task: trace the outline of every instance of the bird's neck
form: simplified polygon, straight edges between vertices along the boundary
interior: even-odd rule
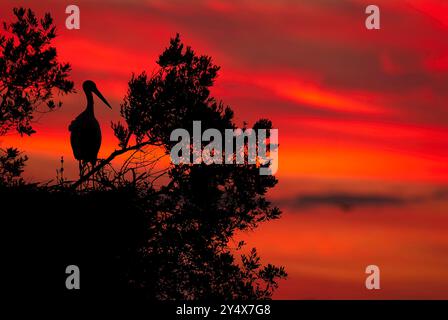
[[[87,100],[87,104],[86,111],[87,113],[94,114],[94,107],[93,94],[90,92],[85,92]]]

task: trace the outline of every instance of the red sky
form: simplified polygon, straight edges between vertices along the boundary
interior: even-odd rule
[[[119,107],[132,72],[154,71],[156,58],[168,44],[169,38],[180,32],[183,41],[200,53],[211,55],[216,63],[222,67],[212,94],[233,107],[239,124],[265,117],[272,119],[279,132],[280,148],[278,176],[280,183],[270,196],[283,207],[284,217],[244,236],[259,250],[264,260],[285,265],[291,277],[282,284],[274,298],[448,298],[448,75],[448,5],[442,0],[374,1],[381,8],[381,30],[369,31],[364,27],[365,8],[372,1],[338,0],[154,1],[85,0],[76,2],[81,10],[81,30],[65,30],[65,1],[22,1],[3,0],[0,5],[1,19],[11,20],[11,7],[22,4],[40,13],[50,11],[56,20],[59,35],[56,41],[60,61],[71,62],[77,93],[63,98],[64,107],[56,112],[40,116],[36,128],[38,133],[29,139],[13,135],[0,138],[0,146],[14,145],[22,148],[31,158],[26,174],[29,180],[53,180],[60,156],[64,156],[69,177],[76,177],[76,167],[69,148],[67,126],[86,104],[81,88],[82,80],[93,79],[114,108],[113,113],[98,102],[96,114],[103,125],[104,140],[101,155],[105,156],[116,147],[108,124],[119,117]],[[370,264],[377,264],[382,271],[381,290],[373,292],[364,288],[364,268]],[[341,198],[354,204],[348,211],[337,204]]]

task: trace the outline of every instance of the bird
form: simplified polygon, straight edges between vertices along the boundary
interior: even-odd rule
[[[87,102],[86,109],[73,120],[69,126],[71,145],[75,159],[79,161],[79,165],[80,175],[82,176],[85,166],[90,163],[93,168],[96,164],[98,157],[98,153],[100,149],[102,138],[100,125],[94,114],[94,105],[93,92],[105,103],[108,108],[113,109],[101,93],[94,82],[90,80],[86,80],[83,84],[83,90],[86,96]]]

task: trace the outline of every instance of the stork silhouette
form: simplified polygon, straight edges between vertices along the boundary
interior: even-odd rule
[[[98,153],[102,142],[101,129],[99,123],[95,117],[94,110],[93,92],[111,109],[110,105],[97,88],[96,84],[92,80],[88,80],[83,83],[83,87],[87,100],[87,104],[86,109],[73,120],[69,126],[69,130],[71,133],[70,140],[74,156],[79,162],[80,177],[81,175],[82,177],[85,166],[89,163],[94,167],[97,161]]]

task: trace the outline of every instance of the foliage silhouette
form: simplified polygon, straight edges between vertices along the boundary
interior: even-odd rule
[[[32,127],[33,114],[41,104],[45,104],[48,110],[52,110],[63,105],[53,99],[53,92],[55,88],[61,93],[69,93],[73,91],[73,82],[67,79],[71,68],[69,64],[62,64],[57,61],[57,54],[56,49],[50,45],[56,34],[55,27],[51,16],[48,12],[40,21],[30,9],[14,8],[15,21],[10,23],[3,22],[3,31],[0,39],[0,136],[15,128],[18,133],[30,135],[35,132]]]
[[[15,148],[0,149],[0,184],[12,186],[24,185],[24,181],[21,175],[23,173],[26,161],[28,160],[28,156],[22,156],[20,151]]]
[[[277,184],[275,176],[260,176],[259,165],[168,165],[160,170],[160,160],[169,153],[173,143],[170,139],[171,130],[178,128],[190,130],[194,120],[201,120],[203,129],[215,128],[221,131],[235,127],[232,109],[210,96],[210,89],[218,74],[219,67],[213,64],[210,57],[197,55],[190,47],[184,48],[178,34],[160,56],[158,62],[160,69],[151,76],[144,72],[131,77],[127,94],[121,106],[123,122],[113,123],[112,127],[118,140],[118,149],[74,183],[63,181],[55,185],[12,185],[0,184],[0,196],[10,203],[18,215],[7,215],[18,247],[27,248],[26,261],[41,260],[42,285],[51,290],[62,289],[66,295],[72,297],[77,294],[63,290],[64,276],[61,272],[68,264],[78,264],[82,274],[83,297],[95,299],[100,295],[104,298],[157,300],[214,299],[269,299],[278,285],[278,280],[287,276],[284,268],[271,265],[262,265],[256,249],[241,254],[244,241],[233,246],[235,233],[256,228],[259,223],[279,218],[281,212],[266,199],[266,192]],[[265,118],[254,124],[253,128],[272,128],[272,123]],[[123,165],[117,169],[115,157],[127,155]],[[24,261],[20,252],[14,252],[12,261]],[[14,264],[15,272],[26,272],[21,268]],[[20,207],[16,205],[21,199],[28,199]],[[96,185],[88,184],[93,179]]]

